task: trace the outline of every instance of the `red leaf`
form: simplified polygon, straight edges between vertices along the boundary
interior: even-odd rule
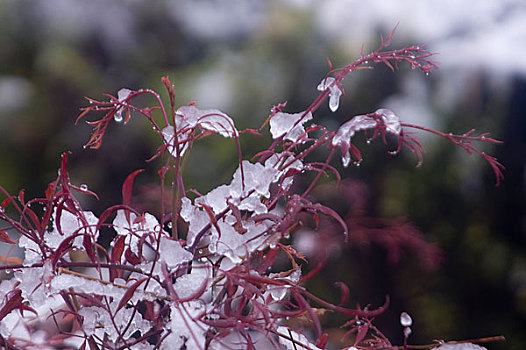
[[[129,211],[136,212],[134,211],[128,207],[123,205],[115,205],[104,210],[99,217],[99,220],[96,227],[97,232],[100,228],[109,217],[115,212],[121,209],[127,211]]]
[[[316,346],[321,349],[324,349],[327,343],[328,338],[328,334],[327,333],[323,333],[321,337],[320,337]]]
[[[111,254],[111,262],[115,263],[119,263],[121,262],[121,258],[124,251],[125,244],[125,240],[126,236],[122,235],[120,235],[114,242],[113,249],[112,247]]]
[[[212,208],[202,203],[200,203],[200,204],[208,215],[211,223],[217,231],[219,236],[220,239],[221,237],[221,231],[218,225],[217,221],[213,212]]]
[[[83,239],[83,246],[88,256],[92,262],[96,262],[96,257],[94,252],[93,243],[91,239],[91,236],[87,234],[84,234]]]
[[[126,179],[123,184],[122,189],[123,204],[129,206],[131,202],[132,189],[134,180],[136,176],[140,173],[144,171],[144,169],[138,169],[130,174]]]
[[[62,185],[62,190],[68,192],[69,192],[69,186],[70,182],[69,179],[69,175],[67,171],[67,169],[68,155],[72,152],[64,152],[62,155],[61,165],[59,177],[60,177]]]
[[[30,311],[37,315],[36,311],[30,307],[23,304],[23,298],[19,289],[11,291],[7,294],[6,298],[9,297],[0,311],[0,321],[6,316],[13,310],[17,309]]]
[[[41,222],[40,222],[38,217],[35,213],[35,212],[30,209],[29,208],[27,204],[24,208],[24,212],[31,220],[37,229],[38,231],[38,228],[42,228]]]
[[[16,242],[11,239],[8,234],[4,231],[0,231],[0,242],[2,242],[10,244],[16,244]]]
[[[55,182],[51,182],[49,183],[47,188],[45,191],[45,198],[49,200],[53,198],[53,194],[55,193],[56,187],[56,180]]]
[[[354,345],[356,345],[358,344],[364,340],[368,332],[369,328],[369,324],[365,324],[365,325],[360,326],[356,335]]]
[[[0,207],[3,211],[6,207],[6,206],[10,204],[11,200],[11,198],[5,198],[7,199],[3,200],[0,206]]]
[[[340,304],[339,302],[338,306],[343,306],[346,302],[350,293],[350,291],[348,287],[345,283],[341,282],[336,282],[335,285],[336,285],[340,288],[342,292],[340,300]]]
[[[134,294],[136,289],[144,282],[149,278],[147,277],[136,282],[131,286],[127,289],[119,303],[115,312],[116,313],[127,304],[128,301],[132,298]]]
[[[19,191],[18,198],[20,202],[20,203],[24,204],[24,193],[25,193],[24,189],[23,189]]]
[[[271,249],[265,254],[262,262],[260,267],[259,267],[258,271],[260,274],[265,273],[267,269],[271,267],[275,260],[277,256],[279,249],[280,248],[276,247],[272,249]]]
[[[52,261],[52,266],[55,267],[60,258],[66,254],[66,253],[72,249],[72,241],[77,237],[81,235],[82,234],[75,234],[68,237],[62,241],[54,253]]]
[[[339,223],[343,230],[344,236],[345,236],[345,240],[348,240],[348,228],[346,224],[343,220],[338,213],[333,210],[332,209],[320,204],[316,204],[312,207],[323,214],[333,218],[334,219]]]
[[[11,294],[9,298],[4,305],[0,311],[0,319],[2,319],[7,315],[13,310],[19,307],[21,304],[23,300],[20,290],[16,290],[8,293]]]
[[[124,254],[125,254],[126,261],[133,265],[136,265],[140,263],[140,261],[139,257],[128,248],[129,249],[126,249]]]

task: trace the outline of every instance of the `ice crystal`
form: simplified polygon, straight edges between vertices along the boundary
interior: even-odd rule
[[[329,95],[329,107],[332,112],[334,112],[338,109],[340,96],[342,95],[342,91],[336,82],[336,79],[332,77],[325,77],[320,83],[317,87],[317,91],[324,91],[328,89],[330,90]]]
[[[304,130],[303,124],[313,118],[312,114],[309,110],[309,112],[303,112],[292,114],[281,112],[276,113],[270,120],[270,130],[273,140],[284,135],[284,139],[289,140],[293,142],[297,142],[299,137],[305,133],[305,128]]]

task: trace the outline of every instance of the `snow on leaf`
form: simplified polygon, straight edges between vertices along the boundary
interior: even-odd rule
[[[187,245],[192,246],[197,235],[209,222],[209,217],[206,212],[195,206],[191,202],[191,200],[186,197],[181,199],[182,205],[181,216],[189,225],[187,237]]]
[[[375,111],[375,113],[381,116],[383,121],[384,122],[386,127],[386,131],[393,134],[399,135],[401,131],[401,126],[399,117],[393,112],[391,110],[382,108]]]
[[[175,127],[170,125],[166,127],[162,130],[164,141],[168,146],[168,150],[174,157],[183,155],[188,147],[193,130],[198,126],[206,130],[217,133],[226,138],[236,138],[239,134],[232,119],[224,113],[216,109],[202,110],[194,106],[183,106],[176,111],[175,122]],[[176,139],[179,144],[178,148],[174,143]],[[177,132],[177,139],[174,134],[175,129]],[[176,153],[179,148],[179,154]]]
[[[42,261],[39,246],[32,240],[23,235],[19,237],[18,246],[23,249],[25,253],[24,262],[25,265],[28,266]]]
[[[288,165],[282,168],[281,168],[274,181],[276,182],[281,181],[281,178],[291,170],[295,170],[300,173],[304,168],[304,164],[300,160],[296,159],[292,156],[288,156],[283,160],[283,164]],[[280,152],[269,157],[265,162],[265,168],[276,168],[278,163],[279,163],[279,159],[283,159],[282,155]],[[282,183],[283,190],[288,190],[292,184],[294,178],[295,177],[291,176],[284,179]]]
[[[124,336],[125,340],[131,337],[130,336],[138,331],[144,335],[151,327],[150,322],[144,320],[139,312],[134,312],[134,308],[123,308],[118,313],[114,312],[117,308],[119,301],[115,300],[110,304],[111,316],[107,310],[96,306],[84,307],[79,310],[78,314],[83,317],[83,331],[88,335],[93,335],[103,339],[106,335],[113,343],[120,337],[121,333],[126,329]]]
[[[139,254],[140,237],[146,235],[150,235],[150,237],[160,229],[159,224],[155,216],[145,212],[140,219],[135,213],[130,212],[127,218],[125,210],[118,210],[115,218],[113,222],[113,227],[117,234],[126,236],[126,244],[128,244],[132,252],[136,254]]]
[[[332,146],[340,148],[342,155],[342,162],[345,168],[349,165],[351,158],[350,152],[352,147],[351,143],[352,139],[357,131],[377,128],[379,121],[370,115],[360,115],[355,116],[345,123],[341,125],[332,140]],[[385,131],[392,134],[399,135],[402,129],[400,121],[397,115],[390,110],[381,108],[372,113],[381,118],[381,122],[385,125]]]
[[[170,322],[168,323],[167,327],[171,332],[163,342],[160,348],[162,350],[168,350],[185,348],[191,350],[205,349],[206,336],[205,338],[207,327],[197,320],[206,310],[204,305],[198,301],[189,301],[191,302],[179,303],[172,303],[171,306]]]
[[[330,90],[329,97],[329,107],[332,112],[334,112],[338,109],[339,105],[339,101],[342,91],[338,85],[335,81],[335,78],[331,77],[325,77],[320,83],[317,87],[317,91],[324,91],[328,89]]]
[[[279,171],[273,167],[263,165],[259,163],[254,164],[245,160],[243,162],[245,193],[254,190],[259,194],[267,198],[270,196],[269,188],[271,183],[275,181]],[[241,196],[243,194],[242,187],[242,180],[240,167],[239,166],[233,177],[233,180],[231,184],[232,188],[231,194],[235,197]]]
[[[174,288],[176,292],[178,297],[183,300],[188,299],[192,297],[196,297],[196,294],[203,291],[203,288],[209,285],[208,281],[211,276],[211,268],[209,264],[195,264],[189,274],[184,275],[177,278],[174,284]]]
[[[375,128],[378,124],[374,118],[364,115],[353,116],[353,118],[342,125],[341,125],[337,132],[332,141],[332,146],[339,146],[344,143],[350,144],[351,139],[357,131]]]
[[[369,129],[376,128],[377,124],[376,120],[374,118],[364,115],[359,115],[354,117],[342,125],[340,127],[335,135],[332,140],[332,147],[339,147],[342,153],[342,162],[345,168],[349,165],[351,158],[350,154],[351,140],[357,131]]]
[[[305,130],[303,124],[313,118],[312,114],[310,111],[307,113],[303,112],[292,114],[281,112],[276,113],[270,120],[270,131],[274,140],[275,139],[284,135],[284,138],[291,141],[296,142],[300,136],[304,134]],[[303,119],[300,118],[303,116]]]
[[[238,263],[242,262],[244,258],[254,251],[267,247],[266,240],[267,237],[263,235],[267,228],[265,224],[256,225],[250,222],[245,223],[244,228],[248,230],[243,234],[238,233],[233,226],[234,221],[229,222],[229,218],[234,219],[230,215],[226,220],[217,222],[221,232],[220,237],[215,229],[212,232],[211,242],[209,246],[210,251],[227,257],[234,263]]]
[[[238,132],[234,125],[233,120],[225,114],[215,109],[210,110],[201,110],[202,115],[200,119],[198,124],[202,127],[210,131],[217,133],[226,138],[232,138],[238,136]],[[190,106],[194,109],[196,107]]]
[[[46,245],[54,250],[67,238],[74,234],[88,233],[93,237],[93,241],[96,241],[99,233],[94,229],[98,222],[98,218],[90,211],[79,212],[84,218],[77,217],[77,215],[63,209],[60,216],[60,220],[61,234],[58,230],[56,224],[53,225],[54,229],[52,232],[47,232],[44,239],[45,239]],[[76,237],[73,241],[73,247],[83,249],[83,235]],[[53,220],[56,221],[56,210],[53,214]],[[84,221],[89,225],[85,226]]]
[[[54,277],[51,282],[50,290],[56,293],[60,293],[60,291],[69,291],[71,287],[77,292],[82,293],[86,293],[94,295],[103,295],[108,297],[112,297],[117,300],[121,300],[126,290],[126,281],[119,279],[115,279],[115,283],[123,287],[120,288],[112,284],[105,284],[95,280],[88,279],[73,275],[67,274],[61,274]]]
[[[164,236],[161,237],[159,254],[160,254],[160,260],[165,262],[169,268],[174,268],[179,265],[187,261],[192,260],[193,254],[186,250],[182,247],[180,242],[168,238]]]
[[[231,185],[221,185],[212,190],[205,195],[197,198],[195,202],[204,204],[211,208],[215,214],[217,214],[224,210],[227,206],[227,200],[231,195]]]

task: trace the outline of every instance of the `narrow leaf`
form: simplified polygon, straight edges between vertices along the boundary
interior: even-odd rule
[[[96,262],[97,259],[96,258],[94,251],[93,243],[89,234],[84,234],[83,237],[83,246],[88,256],[92,262]]]
[[[24,198],[25,190],[23,189],[22,188],[19,192],[18,197],[18,201],[19,199],[20,203],[24,205],[25,203]]]
[[[125,306],[128,302],[133,296],[135,292],[136,289],[144,282],[149,278],[146,277],[136,282],[131,286],[127,289],[119,303],[115,312],[116,313]]]
[[[1,209],[4,210],[8,204],[9,205],[11,202],[11,198],[5,198],[7,199],[3,200],[0,206]]]
[[[131,202],[131,200],[133,184],[135,177],[140,173],[144,171],[144,169],[138,169],[130,174],[126,179],[123,184],[122,189],[123,204],[129,206]]]
[[[6,232],[0,230],[0,242],[2,242],[10,244],[16,244],[16,242],[12,240]]]
[[[59,260],[61,258],[69,251],[72,249],[72,242],[74,239],[82,234],[78,233],[70,236],[63,240],[58,247],[54,253],[52,261],[52,266],[55,267]]]
[[[129,249],[126,249],[124,254],[125,254],[126,261],[133,265],[136,265],[140,263],[140,261],[139,257],[128,248]]]

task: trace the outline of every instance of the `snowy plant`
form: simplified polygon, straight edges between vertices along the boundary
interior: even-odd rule
[[[237,130],[232,118],[219,110],[201,109],[194,104],[177,107],[174,88],[168,78],[162,79],[170,100],[169,106],[164,106],[158,93],[151,90],[122,89],[100,101],[91,99],[78,118],[83,119],[90,113],[103,113],[102,119],[87,122],[93,127],[93,133],[86,146],[97,150],[112,122],[129,123],[132,115],[146,117],[159,137],[160,145],[153,158],[161,160],[160,179],[159,217],[132,207],[133,182],[142,170],[135,171],[126,178],[122,187],[122,202],[96,214],[83,209],[77,197],[83,195],[98,196],[85,185],[77,186],[71,183],[67,169],[68,152],[62,154],[58,177],[50,183],[43,198],[25,200],[23,190],[15,197],[0,187],[5,198],[0,206],[0,218],[3,222],[0,239],[5,244],[17,245],[25,251],[24,261],[2,256],[4,277],[0,285],[0,346],[9,349],[189,349],[324,349],[329,340],[318,318],[320,312],[329,310],[346,316],[350,349],[396,349],[371,321],[388,307],[389,300],[374,310],[346,307],[349,288],[340,282],[342,297],[339,305],[323,300],[305,289],[304,282],[312,276],[302,274],[303,256],[287,243],[292,236],[301,234],[305,215],[318,222],[321,215],[339,224],[342,241],[350,235],[347,223],[331,208],[315,202],[309,195],[322,176],[332,173],[339,181],[338,162],[330,163],[339,155],[344,166],[361,163],[362,156],[353,139],[357,132],[369,134],[368,143],[377,139],[388,145],[393,156],[406,147],[422,161],[423,149],[414,132],[420,130],[438,135],[468,152],[482,157],[492,167],[498,184],[502,177],[502,165],[494,158],[478,150],[475,142],[500,143],[487,134],[475,135],[473,130],[461,135],[445,133],[406,123],[393,111],[383,108],[371,113],[351,117],[334,132],[314,123],[319,107],[327,101],[332,112],[337,111],[343,90],[342,80],[353,72],[384,63],[394,71],[403,63],[428,75],[436,67],[429,52],[418,45],[387,51],[392,32],[373,53],[361,55],[356,61],[340,69],[331,69],[318,85],[319,96],[303,111],[285,112],[286,102],[273,107],[268,121],[273,143],[250,160],[244,159],[238,138],[258,135],[256,130]],[[240,161],[230,181],[204,194],[187,190],[181,167],[182,159],[191,152],[193,143],[215,134],[234,141]],[[306,189],[295,192],[294,180],[306,173],[315,173],[313,179]],[[109,247],[97,243],[103,228],[113,230],[115,235]],[[307,160],[308,154],[327,146],[328,158],[321,162]],[[140,96],[153,97],[153,107],[138,107],[133,101]],[[436,343],[438,349],[479,349],[474,345],[451,345]],[[405,312],[400,319],[407,339],[412,321]],[[291,319],[310,319],[309,329],[296,329]],[[278,269],[275,263],[278,256],[288,258],[288,268]],[[154,118],[155,112],[163,117],[160,123]]]

